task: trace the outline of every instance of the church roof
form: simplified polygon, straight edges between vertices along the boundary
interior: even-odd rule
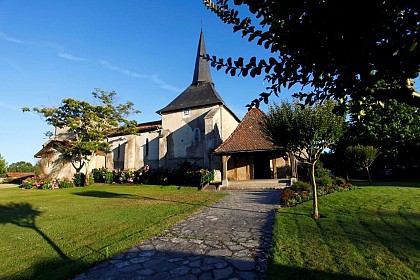
[[[260,130],[261,123],[263,120],[264,114],[261,110],[256,108],[251,108],[247,113],[234,131],[215,151],[216,154],[226,154],[242,152],[267,151],[268,150],[281,150],[265,137],[264,133]]]
[[[165,107],[156,112],[159,114],[170,113],[170,112],[181,111],[185,109],[196,108],[217,105],[224,105],[234,115],[232,111],[228,108],[223,100],[216,90],[213,83],[208,62],[203,56],[207,54],[205,45],[203,32],[201,31],[199,40],[192,84],[170,103]]]

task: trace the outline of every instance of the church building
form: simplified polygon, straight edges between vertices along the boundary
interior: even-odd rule
[[[88,172],[94,168],[135,170],[149,164],[151,170],[160,168],[171,169],[177,169],[183,162],[189,162],[201,167],[216,171],[216,180],[222,181],[222,172],[224,184],[229,180],[248,180],[258,178],[278,178],[280,169],[291,164],[283,150],[277,149],[265,140],[257,127],[262,113],[259,109],[253,109],[244,117],[245,123],[240,125],[240,120],[227,105],[217,91],[212,79],[208,62],[202,57],[206,54],[206,50],[203,32],[201,32],[199,40],[192,82],[183,92],[167,105],[157,111],[161,118],[157,121],[139,124],[137,135],[125,135],[112,137],[108,139],[110,150],[98,153],[90,162]],[[60,156],[57,148],[66,136],[65,132],[57,130],[55,136],[43,145],[43,149],[34,156],[42,160],[47,169],[45,173],[58,178],[71,178],[75,172],[71,164],[60,162]],[[248,145],[245,150],[237,149],[241,144],[262,142],[262,145]],[[249,126],[249,120],[254,120],[254,125]],[[281,176],[285,176],[287,172],[282,172]]]

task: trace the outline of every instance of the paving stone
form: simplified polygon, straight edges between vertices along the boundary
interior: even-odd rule
[[[187,266],[180,266],[182,267],[178,267],[170,271],[170,274],[173,276],[179,276],[187,274],[190,270],[191,269]]]
[[[134,264],[142,263],[150,260],[150,257],[136,257],[134,258],[130,258],[129,261]]]
[[[275,212],[279,206],[280,192],[276,190],[265,190],[253,191],[246,190],[242,191],[230,191],[228,195],[219,202],[203,210],[192,215],[174,226],[130,249],[113,257],[110,261],[104,262],[75,277],[74,280],[155,279],[163,280],[168,279],[196,280],[219,279],[265,279],[268,258],[270,253],[271,235]]]
[[[218,249],[216,250],[212,250],[207,254],[210,256],[231,256],[232,254],[232,252],[230,250],[226,249]]]
[[[114,264],[117,269],[120,269],[130,265],[130,261],[119,261]]]
[[[233,268],[231,267],[227,267],[229,268],[214,270],[213,272],[215,276],[214,278],[215,280],[227,278],[232,274],[233,270]]]
[[[192,268],[191,271],[191,273],[196,274],[198,274],[202,272],[203,271],[199,268]]]
[[[149,268],[145,268],[147,269],[136,270],[135,272],[140,275],[151,275],[155,273],[155,271]]]
[[[255,269],[256,265],[255,261],[252,259],[236,259],[228,261],[233,265],[233,266],[242,271],[251,271]]]
[[[212,280],[213,278],[211,273],[206,273],[202,274],[199,278],[199,280]]]
[[[195,267],[200,267],[201,265],[201,261],[199,260],[195,261],[191,262],[190,261],[189,266],[194,268]]]

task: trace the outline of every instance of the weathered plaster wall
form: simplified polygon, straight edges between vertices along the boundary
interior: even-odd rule
[[[166,162],[167,168],[175,168],[186,160],[191,162],[194,161],[200,166],[204,166],[205,146],[205,125],[204,116],[212,109],[210,108],[189,109],[189,116],[185,116],[183,111],[166,114],[162,114],[162,126],[167,132],[166,140],[167,150],[165,162]]]

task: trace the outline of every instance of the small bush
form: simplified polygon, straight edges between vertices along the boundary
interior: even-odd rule
[[[323,176],[323,177],[316,178],[316,181],[317,185],[324,186],[329,185],[333,185],[333,179],[331,177],[327,176]]]
[[[51,190],[55,189],[66,188],[75,187],[74,183],[70,180],[66,179],[47,179],[45,180],[41,178],[36,176],[22,181],[21,188],[24,189],[43,189],[47,190],[47,189]]]
[[[75,185],[75,186],[82,187],[80,186],[85,186],[85,179],[86,177],[84,173],[76,173],[75,175],[74,173],[73,181]]]
[[[64,180],[59,181],[58,186],[60,188],[71,188],[75,186],[73,182],[73,181],[66,179],[62,179]]]
[[[343,185],[347,183],[347,182],[344,178],[340,177],[335,177],[334,179],[334,183],[338,185]]]
[[[301,181],[295,181],[291,187],[292,190],[299,191],[306,191],[310,192],[312,189],[312,185],[309,183]]]
[[[303,202],[311,200],[313,196],[312,193],[312,185],[308,183],[300,181],[296,181],[293,185],[282,190],[281,197],[282,204],[290,207]],[[318,179],[317,183],[320,184],[317,189],[317,195],[320,196],[332,193],[337,192],[352,190],[357,189],[351,183],[347,182],[343,184],[336,184],[335,182],[341,183],[341,180],[334,180],[329,177],[323,177]]]

